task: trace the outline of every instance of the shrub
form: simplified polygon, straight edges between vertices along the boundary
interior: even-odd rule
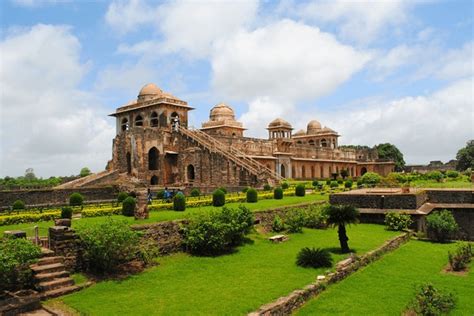
[[[191,190],[190,195],[192,197],[199,197],[201,194],[200,190],[196,188],[195,188]]]
[[[331,181],[330,183],[330,187],[333,188],[337,188],[339,186],[338,182],[334,181]]]
[[[127,216],[134,216],[134,213],[136,205],[136,200],[132,197],[128,196],[122,203],[122,215]]]
[[[82,206],[84,198],[83,197],[80,193],[76,192],[74,193],[72,193],[69,198],[69,205],[72,206]]]
[[[270,191],[272,189],[271,185],[267,184],[266,183],[263,187],[264,191]]]
[[[162,200],[164,199],[165,195],[165,191],[163,190],[159,190],[156,195],[156,198]]]
[[[398,212],[388,212],[385,216],[385,225],[391,230],[400,231],[408,229],[408,228],[413,222],[410,215]]]
[[[212,197],[212,205],[217,207],[225,205],[225,192],[219,189],[218,189],[214,191]]]
[[[279,187],[275,188],[273,194],[274,192],[274,199],[283,199],[283,189]]]
[[[242,193],[246,193],[249,189],[249,187],[246,187],[242,189]]]
[[[381,178],[379,174],[372,172],[366,172],[360,179],[361,184],[365,184],[370,186],[374,186],[378,184],[381,180]]]
[[[21,210],[25,209],[25,203],[21,200],[17,200],[13,203],[12,208],[14,210]]]
[[[258,200],[258,196],[257,192],[254,188],[250,188],[246,193],[246,201],[249,203],[256,203]]]
[[[183,229],[184,235],[184,244],[189,252],[196,255],[217,255],[230,250],[234,247],[242,243],[246,234],[250,232],[253,226],[254,220],[253,215],[250,210],[242,206],[236,209],[232,209],[224,207],[221,211],[202,214],[192,219],[188,225]]]
[[[439,171],[431,171],[426,174],[426,177],[431,180],[435,180],[440,183],[443,178],[443,174]]]
[[[2,238],[0,241],[0,290],[16,290],[30,287],[32,284],[32,276],[31,271],[29,268],[29,264],[33,263],[36,258],[40,257],[41,253],[40,248],[32,243],[33,242],[20,238]]]
[[[229,193],[228,192],[226,188],[225,187],[224,187],[217,188],[220,190],[225,194]]]
[[[314,205],[310,205],[304,212],[304,227],[311,228],[321,228],[325,226],[325,224],[327,217],[325,213],[326,212],[323,212],[322,208]]]
[[[61,218],[64,219],[71,219],[73,214],[73,211],[71,207],[63,207],[61,210]]]
[[[281,217],[277,215],[276,215],[273,220],[272,227],[272,231],[276,232],[280,232],[285,230],[285,225]]]
[[[284,182],[281,184],[281,188],[284,190],[289,188],[289,186],[288,182]]]
[[[441,315],[447,314],[450,310],[454,308],[455,304],[455,299],[452,293],[445,293],[439,290],[432,285],[428,283],[420,286],[416,291],[415,295],[415,299],[408,305],[408,309],[416,313],[416,315],[424,315],[428,316]]]
[[[333,262],[331,255],[328,250],[323,249],[319,248],[310,248],[306,247],[301,249],[297,255],[296,263],[298,266],[307,267],[317,268],[322,267],[331,267]]]
[[[452,235],[454,233],[458,230],[458,226],[451,212],[447,210],[442,210],[440,211],[436,211],[431,214],[427,216],[426,221],[427,219],[428,236],[433,239],[439,242],[444,242],[449,239]]]
[[[331,180],[329,179],[326,180],[326,185],[330,185],[331,184]]]
[[[183,194],[180,192],[173,197],[173,210],[178,211],[184,211],[186,207],[186,200],[184,194]]]
[[[339,184],[339,185],[344,183],[343,179],[339,178],[338,180],[337,178],[337,184]]]
[[[299,197],[305,196],[305,186],[302,184],[298,184],[295,188],[295,196],[301,196]]]
[[[312,182],[312,186],[314,187],[318,187],[319,186],[319,182],[317,180],[313,180]]]
[[[459,172],[458,172],[454,170],[449,170],[447,171],[446,172],[446,176],[449,178],[458,178],[459,176]]]
[[[127,192],[119,192],[117,196],[117,202],[120,203],[121,203],[129,196]]]
[[[302,229],[305,223],[305,215],[303,210],[299,209],[292,209],[286,213],[285,220],[285,224],[288,228],[288,232],[293,233],[298,233],[302,232]]]
[[[471,244],[467,243],[461,243],[457,248],[454,253],[448,252],[448,257],[450,266],[453,271],[460,271],[467,267],[467,266],[471,261],[474,254],[473,253]]]
[[[352,188],[353,184],[353,181],[352,180],[348,180],[344,183],[344,187],[347,188]]]
[[[84,226],[78,228],[78,235],[84,247],[84,258],[88,269],[98,272],[109,272],[115,270],[118,265],[130,261],[136,257],[139,251],[139,236],[137,232],[132,230],[126,221],[115,220],[111,218],[107,218],[105,222]],[[129,199],[134,199],[130,197],[124,200],[124,204]]]

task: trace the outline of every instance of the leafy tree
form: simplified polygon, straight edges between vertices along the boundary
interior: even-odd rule
[[[76,192],[75,192],[71,194],[69,198],[69,205],[72,206],[79,206],[83,205],[84,198],[83,197],[80,193]]]
[[[81,169],[80,173],[80,177],[84,177],[90,175],[91,173],[90,169],[86,167],[85,167]]]
[[[376,146],[375,147],[378,153],[379,158],[382,159],[389,159],[394,161],[395,163],[395,170],[398,171],[402,171],[405,165],[405,161],[404,160],[403,155],[400,151],[395,145],[388,143],[384,143]]]
[[[341,177],[344,179],[346,179],[347,176],[348,178],[349,173],[347,169],[342,169],[340,172]]]
[[[325,214],[327,217],[327,222],[328,226],[338,227],[338,233],[341,250],[344,253],[348,253],[350,250],[348,244],[349,237],[347,237],[346,230],[345,226],[358,222],[359,212],[356,208],[350,205],[328,205],[325,209]]]
[[[25,170],[25,179],[30,181],[35,180],[37,179],[33,168],[29,168]]]
[[[366,184],[372,186],[374,186],[378,184],[381,180],[381,178],[379,174],[372,172],[367,172],[359,179],[362,184]]]
[[[456,170],[463,171],[469,168],[473,169],[474,167],[474,140],[469,140],[466,145],[466,146],[462,148],[458,151],[456,156],[457,162]]]
[[[448,240],[459,228],[452,214],[449,210],[444,209],[440,211],[435,211],[426,217],[428,232],[429,237],[434,240],[440,242],[444,242]]]

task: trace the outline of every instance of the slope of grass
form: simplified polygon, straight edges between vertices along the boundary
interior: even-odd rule
[[[312,300],[299,310],[295,315],[400,315],[408,303],[414,296],[414,287],[424,282],[432,282],[435,286],[455,293],[458,298],[456,309],[452,315],[474,315],[474,279],[473,264],[471,264],[471,270],[468,276],[457,276],[441,272],[448,262],[447,251],[455,248],[457,244],[441,244],[412,240],[397,250],[386,255],[380,260],[357,272],[342,282],[331,286],[318,297]]]
[[[311,283],[324,269],[307,269],[296,266],[295,261],[297,253],[303,246],[333,248],[338,246],[337,231],[332,229],[322,230],[313,230],[305,229],[303,234],[292,234],[289,241],[279,244],[273,244],[267,240],[265,236],[255,234],[251,236],[252,242],[241,247],[234,253],[218,257],[193,257],[182,253],[159,258],[159,265],[144,272],[121,281],[105,281],[77,293],[63,297],[62,301],[82,314],[95,315],[243,315],[296,289]],[[359,253],[363,253],[380,245],[385,241],[398,233],[386,231],[383,226],[367,225],[351,226],[348,230],[351,246]],[[335,261],[341,260],[344,256],[340,254],[333,254]]]

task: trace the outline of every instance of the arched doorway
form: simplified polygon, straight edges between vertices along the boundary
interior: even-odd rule
[[[158,160],[159,152],[156,147],[153,147],[149,150],[148,155],[148,169],[151,170],[158,170]]]
[[[127,152],[126,155],[127,171],[128,174],[131,174],[131,168],[132,170],[131,161],[131,156],[130,152]]]
[[[153,175],[150,180],[150,184],[153,185],[158,185],[158,177],[155,175]]]
[[[366,172],[367,174],[367,168],[366,167],[362,167],[361,170],[361,176],[363,176]]]
[[[286,178],[286,173],[285,166],[282,164],[281,163],[280,169],[280,173],[281,177]]]
[[[195,180],[195,169],[193,165],[191,164],[187,166],[187,179],[190,183],[191,182]]]
[[[301,178],[304,178],[302,179],[306,178],[305,166],[302,166],[301,171]]]

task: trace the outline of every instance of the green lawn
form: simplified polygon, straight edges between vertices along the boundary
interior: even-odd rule
[[[456,315],[474,315],[474,279],[473,264],[471,264],[471,270],[468,276],[456,276],[440,272],[447,263],[447,251],[455,248],[457,244],[436,244],[422,241],[412,240],[394,252],[388,254],[378,261],[357,272],[342,282],[331,286],[318,297],[312,300],[295,314],[300,315],[400,315],[414,294],[414,285],[424,282],[431,282],[439,288],[454,292],[458,298],[456,310],[451,314]]]
[[[328,195],[311,194],[303,197],[291,196],[287,196],[280,200],[268,199],[264,200],[260,200],[256,203],[229,203],[225,205],[228,207],[238,207],[239,205],[243,205],[254,211],[263,210],[276,207],[309,202],[328,200]],[[187,218],[195,214],[208,212],[219,208],[211,206],[204,206],[200,207],[187,208],[185,212],[165,211],[167,210],[150,212],[150,216],[149,219],[143,220],[134,220],[134,218],[117,215],[111,217],[125,219],[132,224],[149,223]],[[47,236],[48,231],[48,227],[53,226],[53,221],[44,221],[42,222],[17,224],[13,225],[0,226],[0,232],[2,236],[5,230],[21,230],[26,231],[28,236],[34,236],[34,229],[33,227],[37,225],[41,236]],[[88,224],[101,222],[105,220],[104,216],[100,217],[95,217],[76,219],[73,220],[73,228]]]
[[[461,179],[447,179],[443,182],[439,182],[432,180],[416,180],[411,182],[410,184],[412,187],[423,188],[468,188],[472,189],[473,187],[473,183],[469,181],[466,177]]]
[[[312,282],[318,274],[323,273],[323,269],[307,269],[296,266],[295,261],[297,252],[303,247],[338,247],[337,231],[333,229],[321,230],[305,229],[303,234],[292,234],[289,241],[279,244],[272,244],[264,236],[255,234],[251,236],[253,242],[240,247],[235,253],[218,257],[193,257],[183,253],[159,258],[159,265],[137,275],[132,276],[122,281],[104,281],[79,292],[60,298],[64,303],[83,314],[92,315],[244,315],[264,304],[272,301]],[[382,244],[384,240],[394,237],[397,233],[384,230],[384,226],[365,224],[348,227],[351,246],[359,253],[363,253]],[[335,262],[342,259],[343,255],[333,254]]]

